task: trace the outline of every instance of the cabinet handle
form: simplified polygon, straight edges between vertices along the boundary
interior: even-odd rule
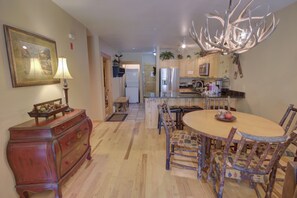
[[[78,133],[77,131],[77,139],[80,139],[82,136],[82,134],[80,130]]]

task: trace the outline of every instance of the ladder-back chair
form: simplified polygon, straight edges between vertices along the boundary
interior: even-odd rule
[[[232,128],[230,132],[223,151],[214,151],[211,156],[210,168],[209,169],[208,178],[213,180],[213,188],[217,193],[217,197],[223,197],[224,182],[225,178],[231,178],[240,180],[244,179],[248,179],[256,191],[258,197],[261,197],[257,189],[256,183],[264,183],[267,185],[265,198],[270,198],[274,186],[277,167],[280,158],[290,143],[296,139],[297,131],[292,132],[291,134],[278,137],[261,137],[248,134],[239,131],[235,128]],[[232,152],[230,148],[231,144],[234,140],[235,134],[240,137],[240,141],[238,141],[238,146],[236,152]],[[263,153],[257,155],[257,147],[265,145],[265,149]],[[246,150],[245,148],[247,144],[252,145],[251,149]],[[216,182],[219,178],[219,190],[216,189]],[[268,174],[270,179],[266,179]]]
[[[175,123],[171,115],[169,106],[165,104],[158,105],[159,115],[160,113],[160,119],[165,130],[166,142],[166,170],[170,170],[170,164],[180,167],[197,171],[198,157],[198,146],[200,145],[199,141],[200,141],[199,137],[196,133],[184,130],[177,130],[175,127]],[[182,163],[177,160],[172,160],[171,157],[172,155],[176,155],[188,158],[190,158],[190,165],[188,164]],[[194,166],[193,163],[193,158],[194,160]]]

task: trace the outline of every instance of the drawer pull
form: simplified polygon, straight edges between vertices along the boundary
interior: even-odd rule
[[[77,135],[77,139],[80,139],[82,137],[82,133],[80,132],[78,132]]]

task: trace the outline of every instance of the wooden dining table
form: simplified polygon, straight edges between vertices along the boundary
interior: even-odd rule
[[[198,162],[198,178],[202,178],[202,169],[206,167],[205,161],[209,156],[209,143],[211,139],[216,140],[226,141],[230,131],[232,127],[236,127],[240,131],[253,135],[268,137],[280,136],[284,135],[285,131],[279,124],[265,118],[252,114],[234,111],[231,112],[236,119],[232,122],[224,121],[219,120],[215,117],[219,110],[201,110],[199,111],[195,111],[185,114],[182,119],[184,124],[195,132],[199,134],[201,138],[201,146],[198,151],[199,155]],[[234,140],[239,142],[239,137],[235,135]]]

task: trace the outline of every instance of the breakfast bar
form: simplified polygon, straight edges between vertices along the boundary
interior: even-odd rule
[[[204,108],[205,98],[206,97],[200,94],[185,94],[178,92],[170,92],[168,93],[164,93],[159,96],[156,95],[152,93],[153,94],[148,94],[144,96],[145,102],[145,127],[148,128],[157,128],[158,124],[158,112],[157,105],[166,102],[170,106],[196,107],[200,107],[202,109]],[[237,102],[237,101],[242,99],[244,98],[244,94],[240,93],[241,94],[225,95],[220,96],[218,97],[223,97],[225,98],[229,96],[230,96],[230,106],[236,108]]]

